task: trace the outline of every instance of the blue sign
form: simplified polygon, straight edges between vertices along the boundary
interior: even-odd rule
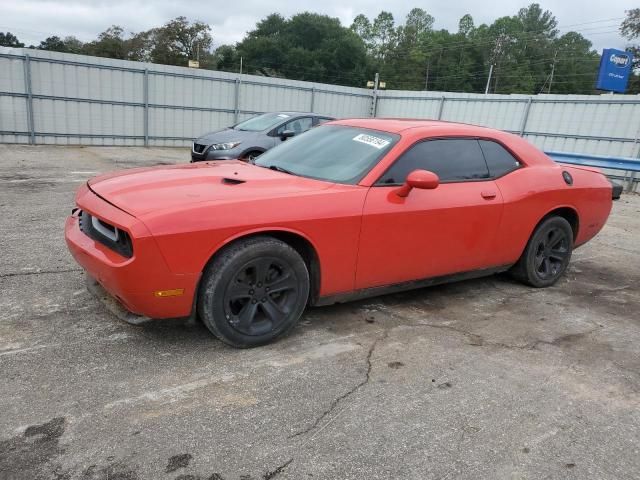
[[[631,53],[615,49],[604,49],[601,57],[600,64],[596,86],[597,89],[613,92],[624,93],[631,73],[632,63],[633,58]]]

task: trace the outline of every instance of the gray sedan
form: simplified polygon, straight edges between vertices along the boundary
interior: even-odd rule
[[[191,162],[215,160],[240,159],[251,160],[290,137],[300,134],[333,118],[310,113],[294,112],[274,112],[256,116],[228,128],[206,134],[198,138],[194,141],[191,153]]]

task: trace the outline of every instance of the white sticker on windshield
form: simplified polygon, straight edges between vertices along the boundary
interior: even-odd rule
[[[389,145],[389,141],[372,135],[364,134],[359,134],[352,139],[355,141],[360,142],[369,145],[378,149],[381,149]]]
[[[289,118],[290,116],[291,115],[283,114],[278,114],[277,116],[280,118]]]

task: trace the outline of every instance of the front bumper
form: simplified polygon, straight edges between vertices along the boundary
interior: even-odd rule
[[[153,237],[149,234],[143,236],[146,229],[141,222],[101,200],[85,188],[78,194],[78,206],[94,215],[113,223],[130,233],[134,245],[132,258],[125,258],[98,242],[88,237],[79,227],[78,212],[68,217],[65,226],[65,239],[70,252],[78,264],[127,310],[137,316],[153,318],[171,318],[186,317],[191,315],[199,274],[176,274],[170,271]],[[156,291],[183,289],[183,294],[178,296],[157,296]]]
[[[197,153],[192,147],[191,152],[191,163],[195,162],[204,161],[227,160],[232,160],[237,159],[241,157],[244,149],[238,147],[228,150],[213,150],[208,147],[201,153]]]
[[[203,161],[229,160],[239,159],[241,153],[231,154],[230,151],[218,150],[203,154],[191,153],[191,163]]]

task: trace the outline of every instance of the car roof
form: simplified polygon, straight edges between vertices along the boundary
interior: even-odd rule
[[[277,112],[268,112],[266,113],[285,114],[293,117],[304,116],[315,116],[327,118],[336,118],[331,116],[315,113],[310,112],[288,111],[279,111]]]
[[[493,136],[505,133],[499,130],[468,124],[435,120],[394,118],[354,118],[334,121],[330,124],[350,126],[385,131],[391,133],[400,133],[409,129],[418,129],[426,132],[433,129],[438,129],[440,134],[442,130],[447,130],[447,134],[473,135],[484,136]]]

